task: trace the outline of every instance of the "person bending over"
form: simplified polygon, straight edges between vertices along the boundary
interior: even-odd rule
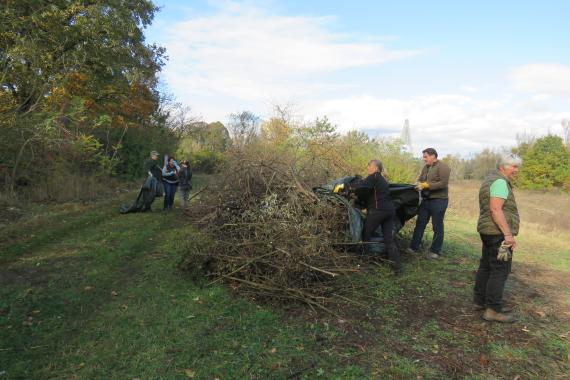
[[[370,246],[373,233],[381,225],[385,247],[393,269],[397,276],[403,273],[399,252],[394,246],[393,233],[394,227],[395,209],[389,193],[389,186],[388,181],[382,176],[383,168],[381,161],[375,159],[368,162],[367,169],[368,176],[362,180],[358,180],[346,185],[342,184],[336,186],[334,190],[336,192],[341,190],[352,192],[358,189],[367,189],[369,192],[367,208],[367,215],[364,226],[363,233],[363,242],[365,243],[366,251],[370,251]]]

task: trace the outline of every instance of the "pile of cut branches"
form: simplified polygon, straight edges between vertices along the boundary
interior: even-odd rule
[[[347,208],[335,201],[335,196],[317,195],[310,189],[316,180],[282,157],[262,151],[235,153],[226,168],[210,186],[188,213],[194,223],[199,225],[207,238],[194,240],[181,264],[184,269],[195,271],[197,267],[209,277],[211,283],[224,281],[239,292],[267,299],[298,300],[322,309],[335,290],[335,277],[359,270],[358,259],[354,253],[346,252],[344,244],[347,240]]]

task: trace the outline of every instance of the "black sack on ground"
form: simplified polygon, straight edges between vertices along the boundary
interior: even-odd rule
[[[151,206],[154,201],[156,197],[162,197],[162,184],[158,181],[156,177],[149,175],[145,181],[139,192],[135,201],[132,205],[125,204],[120,207],[121,214],[133,213],[140,212],[151,211]]]

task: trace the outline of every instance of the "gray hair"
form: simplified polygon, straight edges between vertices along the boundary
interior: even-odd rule
[[[378,170],[378,172],[382,174],[384,170],[383,165],[381,161],[377,159],[373,159],[368,162],[368,165],[372,165],[371,164],[375,165]]]
[[[517,167],[521,166],[523,162],[521,158],[517,155],[512,153],[508,154],[501,154],[497,162],[497,169],[500,169],[501,167],[506,168],[513,166],[517,166]]]

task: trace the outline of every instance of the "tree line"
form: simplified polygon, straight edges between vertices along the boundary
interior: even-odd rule
[[[165,48],[145,42],[144,29],[150,25],[158,8],[149,0],[130,1],[124,0],[2,0],[0,10],[0,192],[15,197],[28,197],[38,200],[88,197],[106,187],[110,177],[136,178],[141,176],[143,159],[153,150],[189,159],[195,171],[214,172],[223,164],[229,150],[248,144],[272,146],[285,154],[311,158],[304,165],[328,165],[320,172],[332,176],[360,173],[371,156],[382,159],[391,182],[412,182],[422,163],[409,154],[398,139],[374,139],[362,132],[354,131],[342,134],[325,116],[308,123],[295,120],[289,106],[275,106],[273,115],[265,120],[248,111],[233,113],[225,125],[219,122],[207,123],[191,117],[189,111],[158,90],[158,75],[166,60]],[[522,187],[541,189],[560,188],[570,190],[569,150],[558,136],[547,136],[519,143],[513,150],[524,158],[525,164],[518,181]],[[481,179],[493,166],[498,153],[488,149],[470,158],[451,155],[444,158],[452,167],[454,177],[461,179]]]
[[[523,165],[515,182],[518,187],[535,190],[548,190],[557,189],[565,191],[570,191],[570,147],[561,137],[550,134],[539,138],[529,137],[519,140],[518,145],[510,149],[511,153],[518,154],[523,160]],[[453,179],[471,179],[482,180],[494,167],[500,152],[492,149],[485,149],[479,153],[469,158],[463,158],[457,155],[448,155],[442,159],[451,166]]]

